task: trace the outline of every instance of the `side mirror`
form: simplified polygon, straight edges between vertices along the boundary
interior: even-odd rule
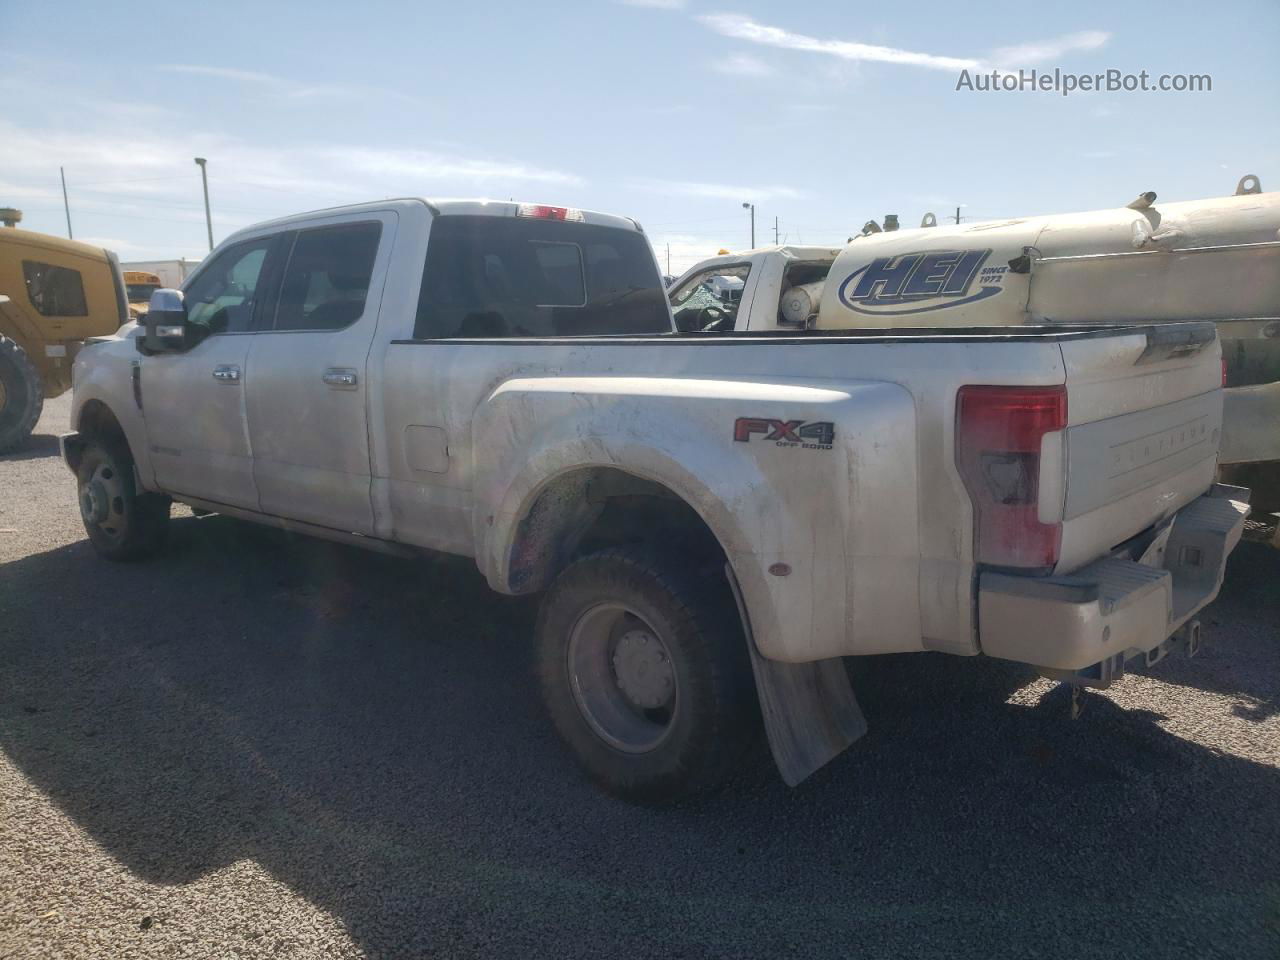
[[[183,294],[180,290],[163,288],[152,293],[147,314],[141,320],[145,333],[136,341],[139,352],[149,355],[168,352],[180,352],[192,345]]]

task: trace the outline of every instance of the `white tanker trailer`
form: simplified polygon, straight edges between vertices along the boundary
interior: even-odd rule
[[[1280,317],[1280,193],[1261,194],[1255,177],[1246,177],[1235,196],[1156,205],[1154,193],[1145,194],[1126,207],[1075,214],[1023,218],[877,233],[854,239],[837,258],[824,285],[815,328],[1130,322]]]
[[[698,265],[670,288],[678,326],[685,329],[682,293],[708,271],[751,268],[735,316],[710,318],[714,329],[739,331],[799,327],[834,330],[1038,324],[1173,322],[1210,319],[1218,321],[1228,387],[1221,458],[1226,479],[1255,489],[1255,509],[1280,512],[1280,193],[1263,193],[1257,176],[1244,176],[1232,197],[1163,204],[1148,192],[1126,206],[1090,212],[883,231],[864,233],[840,249],[782,247],[718,257]]]

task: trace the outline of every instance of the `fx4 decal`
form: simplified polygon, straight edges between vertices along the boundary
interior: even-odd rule
[[[834,442],[834,423],[825,421],[781,420],[769,418],[755,418],[745,417],[736,419],[734,427],[734,440],[739,443],[760,439],[772,442],[777,446],[811,449],[831,450]]]

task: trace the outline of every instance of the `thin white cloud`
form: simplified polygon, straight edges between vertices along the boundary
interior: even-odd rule
[[[991,62],[1014,67],[1056,61],[1071,53],[1098,50],[1109,42],[1111,34],[1097,29],[1066,34],[1055,38],[998,48],[992,51],[990,58]]]
[[[376,177],[411,178],[419,182],[428,183],[442,181],[512,181],[565,184],[582,183],[581,178],[569,173],[511,162],[459,157],[423,151],[378,150],[358,148],[345,148],[325,151],[339,167]]]
[[[235,228],[298,211],[393,196],[507,196],[525,193],[540,184],[566,189],[582,182],[576,175],[507,158],[449,150],[376,149],[301,143],[284,146],[256,146],[235,138],[198,131],[133,131],[128,150],[121,150],[119,131],[114,125],[74,131],[27,127],[0,120],[0,199],[25,210],[31,228],[61,232],[62,198],[57,168],[65,165],[72,213],[77,235],[111,238],[114,247],[131,255],[168,256],[203,242],[204,214],[196,156],[208,156],[215,234],[219,240]]]
[[[1109,42],[1111,34],[1098,30],[1079,31],[1040,41],[1034,41],[997,48],[986,58],[941,55],[852,41],[819,38],[760,23],[744,15],[732,13],[716,13],[697,17],[702,24],[721,35],[760,45],[832,57],[847,62],[879,62],[950,71],[979,69],[992,66],[1016,67],[1059,60],[1071,54],[1098,50]],[[723,72],[743,72],[730,69]]]
[[[311,83],[262,72],[198,64],[165,64],[154,67],[160,71],[208,78],[258,86],[265,91],[279,97],[293,99],[327,99],[360,100],[372,95],[413,103],[418,102],[415,98],[397,91],[357,84]]]
[[[267,85],[286,85],[287,81],[282,78],[266,73],[195,64],[168,64],[155,66],[159,71],[201,76],[206,76],[229,80]]]
[[[735,54],[723,60],[717,61],[712,65],[712,69],[717,72],[729,75],[753,77],[761,77],[770,76],[776,73],[773,67],[757,58],[744,54]]]
[[[631,184],[635,189],[654,193],[714,199],[735,200],[741,202],[762,202],[772,199],[798,199],[804,194],[788,186],[742,186],[729,184],[651,179],[633,180]]]
[[[831,56],[850,61],[873,61],[952,71],[977,68],[982,65],[978,59],[937,55],[851,41],[822,39],[791,32],[781,28],[758,23],[743,15],[728,13],[701,15],[698,20],[712,30],[725,36],[761,45]]]

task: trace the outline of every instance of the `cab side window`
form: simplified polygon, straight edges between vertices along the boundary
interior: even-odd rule
[[[282,279],[274,326],[277,331],[300,330],[337,330],[349,326],[363,315],[381,233],[381,224],[377,222],[363,222],[303,230],[297,234]]]
[[[207,334],[246,332],[252,328],[254,309],[265,262],[276,237],[267,237],[243,242],[225,250],[202,271],[185,291],[188,323],[205,330]]]
[[[70,268],[35,261],[23,260],[22,265],[28,300],[42,316],[85,316],[88,314],[81,272]]]

